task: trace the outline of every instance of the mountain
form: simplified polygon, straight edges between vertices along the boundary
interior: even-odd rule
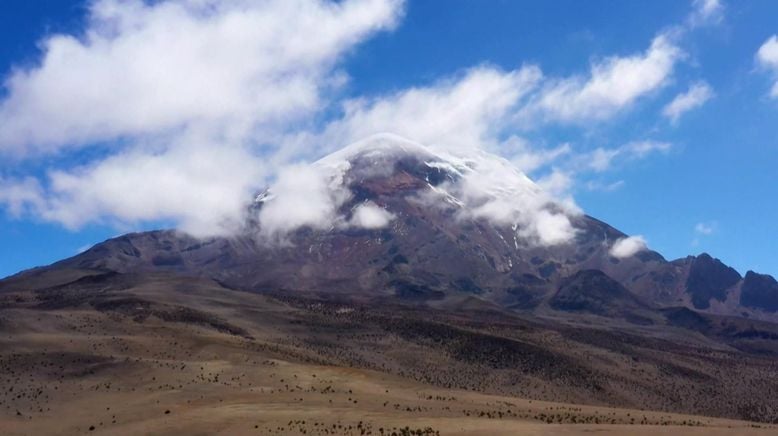
[[[128,234],[101,243],[76,256],[0,280],[0,367],[7,376],[0,392],[0,426],[14,434],[50,432],[79,433],[107,429],[126,433],[195,432],[351,434],[436,434],[419,423],[432,423],[445,433],[467,428],[474,434],[517,434],[530,425],[559,424],[574,432],[602,431],[601,425],[641,425],[678,427],[705,426],[707,434],[733,427],[745,431],[774,431],[778,418],[778,281],[750,271],[744,276],[707,254],[670,261],[639,244],[628,250],[616,249],[630,237],[605,223],[581,212],[572,204],[552,198],[506,160],[484,152],[435,150],[391,135],[380,135],[344,148],[307,167],[298,167],[283,180],[258,194],[247,210],[246,228],[232,236],[199,238],[172,230]],[[686,416],[679,413],[755,421],[759,424]]]
[[[653,308],[682,307],[709,313],[776,321],[778,294],[772,277],[750,274],[744,279],[735,270],[706,254],[669,262],[656,252],[644,249],[618,259],[612,253],[614,244],[628,236],[603,222],[583,214],[545,195],[536,185],[502,158],[483,152],[471,152],[461,155],[445,154],[391,135],[380,135],[342,149],[312,165],[324,175],[328,191],[342,190],[344,199],[335,205],[340,221],[321,228],[306,226],[291,230],[282,241],[271,241],[261,221],[254,219],[242,234],[227,238],[197,239],[171,230],[126,235],[98,245],[75,257],[21,276],[26,277],[58,269],[128,272],[170,271],[215,279],[229,287],[250,291],[285,290],[325,295],[341,294],[361,299],[390,297],[439,305],[474,297],[503,308],[521,311],[566,310],[558,302],[560,291],[572,292],[568,283],[587,271],[598,271],[602,277],[574,288],[578,293],[606,291],[618,284],[630,296],[618,301],[632,308],[634,298]],[[362,208],[370,207],[393,217],[385,226],[375,227],[351,225]],[[557,240],[543,226],[546,221],[567,220],[574,234],[567,240]],[[262,210],[279,201],[273,187],[257,196],[251,210],[251,217],[262,216]]]

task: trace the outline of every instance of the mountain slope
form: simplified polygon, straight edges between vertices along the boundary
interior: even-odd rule
[[[599,311],[619,318],[624,302],[642,316],[643,305],[601,272],[585,271],[561,289],[563,295],[575,297],[596,288],[601,298],[587,297],[596,303],[565,307],[581,317],[567,319],[518,315],[472,296],[457,308],[421,306],[396,298],[360,303],[351,298],[315,298],[282,290],[267,296],[232,290],[212,280],[171,273],[104,273],[49,270],[25,291],[20,286],[0,294],[0,362],[6,389],[0,390],[0,425],[28,435],[34,427],[64,425],[67,433],[83,433],[91,426],[129,433],[144,432],[144,424],[168,433],[223,408],[256,411],[224,418],[242,428],[277,429],[291,420],[334,423],[345,416],[378,426],[397,426],[397,416],[430,426],[436,416],[448,417],[452,428],[464,418],[476,430],[498,418],[507,426],[519,421],[567,424],[617,424],[616,435],[625,431],[623,425],[712,425],[711,419],[667,416],[671,413],[697,414],[778,423],[778,366],[778,325],[698,313],[685,308],[666,309],[649,324],[634,325],[614,317],[609,325],[598,325],[587,315]],[[603,406],[664,411],[663,415],[642,411],[602,412]],[[523,399],[561,402],[559,412]]]

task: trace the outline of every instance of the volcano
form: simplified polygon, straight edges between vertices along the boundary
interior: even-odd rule
[[[283,291],[360,299],[392,298],[442,306],[473,298],[513,311],[535,311],[558,310],[561,306],[552,303],[560,288],[586,271],[596,271],[603,277],[589,285],[607,288],[617,285],[632,299],[649,308],[686,307],[695,311],[777,321],[778,295],[772,277],[749,272],[745,281],[739,273],[706,253],[668,262],[659,253],[642,248],[626,256],[614,256],[613,245],[629,237],[605,223],[551,198],[506,160],[482,151],[452,156],[392,135],[378,135],[340,150],[310,166],[326,191],[320,194],[293,192],[301,203],[322,201],[311,196],[325,197],[332,215],[308,221],[281,234],[261,221],[267,208],[276,208],[267,218],[295,222],[292,212],[272,187],[256,196],[245,231],[235,237],[199,239],[172,230],[130,234],[101,243],[76,257],[15,277],[6,284],[54,270],[121,273],[165,271],[210,278],[233,288],[252,292]],[[591,286],[577,287],[585,298]]]

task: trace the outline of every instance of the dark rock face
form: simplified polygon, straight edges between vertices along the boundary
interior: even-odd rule
[[[741,289],[740,303],[744,306],[760,309],[770,312],[774,312],[778,311],[778,282],[772,276],[754,273],[753,271],[748,271],[744,279]]]
[[[710,300],[715,298],[720,301],[726,300],[726,291],[738,283],[741,279],[740,274],[734,269],[723,264],[719,259],[715,259],[704,253],[694,259],[691,265],[688,278],[686,283],[687,291],[691,296],[693,306],[698,309],[706,309],[710,307]]]
[[[557,310],[565,311],[586,312],[598,315],[607,315],[614,316],[623,315],[632,310],[642,308],[643,304],[622,285],[599,270],[584,270],[563,281],[559,289],[550,301],[550,306]]]

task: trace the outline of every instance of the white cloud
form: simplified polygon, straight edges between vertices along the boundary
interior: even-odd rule
[[[575,237],[576,232],[575,228],[571,225],[569,218],[565,215],[560,213],[554,213],[547,209],[540,210],[529,225],[529,229],[525,232],[525,236],[537,236],[541,244],[546,245],[554,245],[568,243]]]
[[[672,143],[648,140],[642,141],[634,141],[613,149],[598,148],[590,152],[578,156],[578,167],[585,167],[596,172],[603,172],[611,169],[617,160],[628,161],[632,161],[646,158],[649,155],[655,153],[667,153],[673,148]]]
[[[718,223],[714,221],[704,222],[697,223],[694,227],[694,232],[695,236],[691,242],[691,246],[696,247],[700,245],[702,238],[707,237],[712,235],[716,232],[718,227]]]
[[[8,212],[12,217],[20,217],[26,213],[39,210],[41,203],[43,190],[37,180],[30,177],[19,180],[5,180],[0,177],[0,204],[5,205]]]
[[[352,196],[343,185],[343,172],[331,170],[320,166],[303,164],[284,168],[271,188],[271,197],[264,201],[259,213],[260,235],[271,240],[283,240],[288,232],[304,226],[319,229],[328,229],[341,224],[342,218],[337,210]]]
[[[589,180],[591,181],[586,182],[586,189],[590,191],[608,192],[612,192],[621,189],[625,184],[624,180],[618,180],[614,182],[609,183],[605,183],[600,181],[593,181]]]
[[[116,155],[94,164],[68,171],[52,171],[49,175],[50,186],[45,194],[40,193],[34,204],[39,215],[46,220],[60,223],[73,230],[91,222],[102,222],[130,226],[139,222],[162,219],[176,221],[181,229],[196,235],[225,234],[240,228],[245,211],[246,199],[250,198],[262,176],[264,167],[262,161],[239,148],[221,148],[206,144],[198,145],[189,143],[157,154],[134,150]]]
[[[611,256],[621,259],[633,256],[639,252],[647,249],[647,243],[643,236],[638,235],[636,236],[632,236],[619,239],[613,244],[610,250]]]
[[[354,226],[369,229],[376,229],[386,227],[396,216],[385,209],[371,202],[367,202],[359,205],[354,212],[350,224]]]
[[[697,234],[706,236],[711,235],[715,232],[717,226],[715,222],[702,222],[697,224],[696,223],[694,230]]]
[[[600,172],[610,169],[612,162],[620,153],[620,149],[611,149],[597,148],[588,155],[587,160],[591,169],[595,171]]]
[[[507,158],[520,170],[529,173],[537,169],[550,164],[572,153],[573,149],[569,143],[564,143],[558,146],[548,149],[542,149],[532,146],[527,140],[513,136],[499,144],[499,153]]]
[[[641,159],[653,153],[668,153],[673,147],[672,143],[659,141],[646,140],[642,141],[636,141],[628,143],[620,149],[622,153],[633,159]]]
[[[668,154],[673,148],[673,144],[666,142],[647,140],[630,142],[614,148],[607,148],[599,147],[587,152],[571,152],[563,154],[555,161],[551,172],[537,181],[539,186],[556,197],[570,201],[570,193],[578,187],[589,191],[612,192],[621,188],[625,185],[624,179],[608,183],[597,180],[580,181],[589,173],[600,174],[620,168],[627,163],[644,159],[655,154]]]
[[[588,78],[578,77],[549,81],[531,106],[526,109],[525,116],[539,115],[544,119],[552,121],[575,122],[607,119],[631,105],[638,99],[664,86],[671,75],[677,62],[682,56],[682,52],[671,40],[670,35],[662,34],[654,38],[651,45],[645,53],[624,57],[611,57],[593,64]]]
[[[775,69],[778,68],[778,35],[773,35],[759,48],[757,55],[757,59],[763,66]]]
[[[696,27],[709,24],[718,24],[724,19],[724,6],[721,0],[694,0],[692,5],[693,9],[689,17],[688,22],[691,27]]]
[[[519,236],[526,238],[531,244],[546,245],[556,245],[570,242],[577,232],[570,220],[570,216],[580,213],[579,208],[570,202],[561,201],[534,183],[523,173],[518,170],[507,160],[481,154],[474,154],[467,159],[467,167],[473,171],[465,171],[461,182],[453,188],[453,194],[462,201],[466,208],[462,212],[463,217],[485,218],[498,225],[517,226]],[[560,179],[548,182],[548,187],[564,178],[561,174]]]
[[[668,104],[663,108],[662,113],[665,117],[669,118],[675,124],[683,114],[702,105],[715,95],[708,83],[700,82],[691,86],[687,92],[679,94]]]
[[[778,98],[778,35],[774,35],[769,38],[765,42],[759,49],[756,56],[757,62],[761,67],[771,72],[775,78],[775,81],[769,95],[773,98]]]
[[[337,58],[372,33],[393,26],[401,10],[399,0],[349,0],[339,3],[298,0],[172,0],[161,2],[99,0],[91,4],[88,26],[82,38],[66,35],[53,35],[42,43],[44,53],[39,65],[29,69],[18,69],[5,81],[8,96],[0,105],[0,151],[28,154],[112,139],[169,133],[195,125],[215,136],[235,140],[259,129],[268,134],[322,107],[321,94],[338,76],[332,72]]]
[[[538,186],[544,190],[544,191],[557,196],[561,196],[568,192],[574,183],[573,176],[571,173],[555,168],[551,173],[537,181]]]
[[[537,67],[526,67],[506,72],[492,67],[482,66],[468,70],[460,78],[440,80],[427,87],[415,87],[392,94],[370,99],[364,98],[347,101],[344,105],[345,114],[342,118],[329,124],[323,133],[312,141],[342,144],[352,142],[376,133],[391,132],[426,145],[466,149],[494,146],[498,144],[496,138],[519,101],[535,87],[543,75]]]

